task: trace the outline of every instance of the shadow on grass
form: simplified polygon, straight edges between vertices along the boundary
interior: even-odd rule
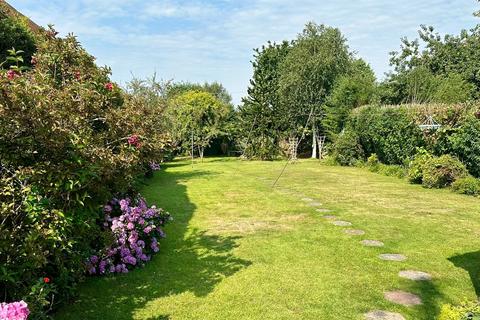
[[[473,251],[475,252],[464,253],[466,254],[456,255],[447,259],[452,262],[455,266],[463,269],[467,271],[469,275],[477,296],[478,298],[480,295],[480,251]]]
[[[411,288],[415,288],[413,292],[418,292],[420,297],[422,298],[422,304],[418,306],[418,308],[424,316],[422,319],[433,320],[437,320],[440,313],[443,299],[443,294],[438,290],[436,285],[431,281],[414,281]]]
[[[80,296],[77,302],[65,308],[58,313],[58,319],[125,319],[140,318],[150,320],[170,320],[170,315],[165,313],[163,309],[165,302],[158,299],[189,292],[197,296],[206,296],[225,278],[250,265],[249,261],[235,257],[231,252],[237,245],[238,237],[226,237],[208,234],[204,231],[188,228],[189,222],[196,209],[195,205],[189,201],[186,188],[180,181],[191,179],[205,179],[210,173],[201,171],[193,171],[169,172],[178,165],[174,163],[165,165],[165,170],[153,178],[142,193],[150,203],[154,203],[172,213],[174,220],[166,228],[167,238],[160,242],[161,250],[144,268],[135,270],[125,275],[89,279],[80,289]]]

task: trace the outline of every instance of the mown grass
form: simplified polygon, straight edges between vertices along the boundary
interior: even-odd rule
[[[477,198],[457,195],[445,190],[428,190],[401,180],[372,173],[366,169],[324,166],[317,161],[305,160],[289,166],[275,189],[270,186],[285,162],[249,162],[232,159],[213,158],[193,166],[187,161],[176,161],[169,164],[148,183],[143,192],[149,201],[168,209],[175,219],[167,228],[167,238],[162,243],[161,252],[144,268],[121,276],[90,279],[81,286],[79,299],[56,314],[56,319],[303,319],[362,319],[365,312],[378,309],[400,312],[408,319],[435,319],[442,303],[458,303],[465,299],[474,300],[480,288],[479,276],[480,268],[480,203]],[[341,218],[352,222],[354,227],[366,230],[365,236],[348,236],[300,199],[305,196],[316,199]],[[423,299],[423,305],[412,307],[399,306],[384,300],[383,291],[399,289],[417,294]],[[433,281],[420,283],[398,278],[398,271],[407,269],[421,270],[433,275]],[[379,253],[402,253],[408,256],[407,262],[389,262],[378,259]],[[385,242],[384,248],[365,248],[358,243],[362,239],[376,239]]]

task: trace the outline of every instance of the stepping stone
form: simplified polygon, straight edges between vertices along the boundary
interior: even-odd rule
[[[313,199],[306,197],[305,197],[301,199],[303,201],[308,202],[315,201]]]
[[[401,254],[380,254],[379,257],[380,259],[390,261],[404,261],[408,258],[407,257]]]
[[[430,281],[432,278],[433,277],[429,274],[425,272],[420,271],[408,270],[403,270],[405,271],[400,271],[399,274],[400,277],[415,281]]]
[[[344,234],[345,233],[349,235],[353,235],[355,236],[360,235],[364,235],[365,233],[365,231],[357,229],[348,229],[344,230]]]
[[[347,221],[342,221],[340,220],[338,221],[331,222],[335,225],[338,226],[350,226],[353,224]]]
[[[384,243],[380,241],[376,240],[363,240],[361,241],[360,241],[362,245],[372,247],[380,247],[384,246]]]
[[[411,293],[398,290],[397,291],[393,291],[385,292],[384,295],[385,299],[391,302],[399,304],[406,306],[413,306],[422,304],[421,298],[416,295]]]
[[[331,220],[337,219],[337,216],[333,215],[324,215],[323,218]]]
[[[389,312],[387,311],[376,310],[365,314],[365,319],[368,320],[405,320],[405,318],[401,315],[402,314]]]
[[[331,212],[331,210],[322,208],[321,208],[315,210],[318,212],[325,213],[327,213]]]
[[[309,205],[312,206],[322,206],[322,204],[318,202],[310,202]]]

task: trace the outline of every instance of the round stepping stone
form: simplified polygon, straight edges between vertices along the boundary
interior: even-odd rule
[[[399,274],[400,277],[415,281],[430,281],[432,278],[433,277],[429,274],[425,272],[412,270],[403,270],[405,271],[400,271]]]
[[[333,220],[337,218],[335,215],[324,215],[323,218],[331,220]]]
[[[338,221],[331,222],[335,225],[338,226],[350,226],[353,224],[347,221],[338,220]]]
[[[379,310],[375,310],[365,314],[365,319],[368,320],[405,320],[405,319],[402,315],[398,313],[394,313],[386,311]]]
[[[349,235],[355,235],[353,236],[364,235],[365,233],[365,231],[357,229],[347,229],[343,231],[345,232],[344,233],[348,234]]]
[[[380,241],[376,240],[363,240],[361,241],[360,241],[362,245],[372,247],[380,247],[384,246],[384,243]]]
[[[313,207],[318,206],[322,206],[322,204],[318,202],[310,202],[309,205],[311,206],[315,206]]]
[[[406,306],[413,306],[422,304],[421,298],[416,295],[411,293],[398,290],[397,291],[393,291],[385,292],[384,295],[385,299],[391,302],[399,304]]]
[[[318,208],[320,209],[316,209],[317,212],[326,213],[331,212],[331,210],[322,208]]]
[[[380,254],[379,257],[380,259],[390,261],[404,261],[408,258],[407,257],[401,254]]]
[[[306,197],[305,197],[301,199],[303,201],[308,202],[315,201],[313,199]]]

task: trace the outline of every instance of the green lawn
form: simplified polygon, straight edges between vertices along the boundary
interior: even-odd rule
[[[171,212],[175,220],[166,228],[168,238],[163,240],[161,250],[145,268],[115,277],[91,278],[81,286],[79,299],[59,312],[55,319],[300,319],[362,319],[365,312],[377,309],[399,312],[409,319],[435,319],[442,303],[455,303],[476,298],[476,290],[480,291],[480,201],[475,198],[453,194],[447,190],[428,190],[395,178],[378,175],[359,168],[329,167],[312,160],[305,160],[289,166],[275,189],[270,186],[285,162],[250,162],[233,159],[214,158],[193,166],[187,161],[176,161],[167,165],[148,184],[143,191],[150,203],[155,203]],[[315,199],[341,217],[367,233],[363,236],[350,236],[341,232],[344,228],[333,225],[304,201],[303,196]],[[404,307],[386,301],[383,297],[384,291],[399,289],[415,293],[422,298],[424,304],[414,307]],[[426,271],[434,277],[432,282],[416,282],[398,277],[398,271],[407,269]],[[383,261],[377,257],[381,253],[401,253],[409,256],[406,262]],[[358,243],[362,239],[375,239],[385,242],[384,248],[367,248]]]

